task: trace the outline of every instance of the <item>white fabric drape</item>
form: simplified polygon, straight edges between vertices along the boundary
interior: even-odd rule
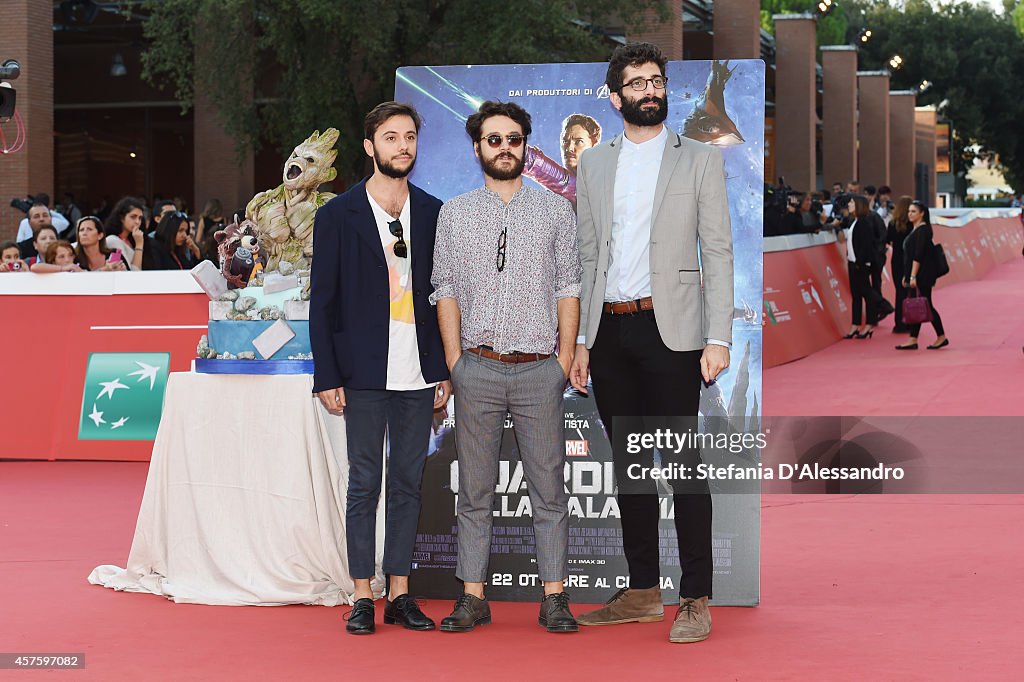
[[[227,605],[311,604],[333,606],[352,602],[353,584],[348,571],[344,516],[348,475],[344,418],[328,414],[313,394],[310,375],[253,376],[176,373],[171,375],[127,568],[100,565],[89,575],[89,582],[119,590],[160,594],[176,602]],[[375,595],[382,589],[383,504],[378,506]]]

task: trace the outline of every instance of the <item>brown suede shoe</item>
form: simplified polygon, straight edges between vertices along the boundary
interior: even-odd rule
[[[661,622],[664,617],[664,608],[662,602],[660,587],[656,586],[648,589],[636,589],[624,588],[618,591],[607,603],[604,607],[581,615],[576,618],[579,625],[608,625],[632,622]]]
[[[708,605],[708,599],[706,596],[698,599],[690,598],[683,598],[670,632],[669,641],[675,643],[692,643],[707,639],[711,630],[711,617]]]

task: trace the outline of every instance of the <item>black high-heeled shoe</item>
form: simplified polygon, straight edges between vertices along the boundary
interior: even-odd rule
[[[896,345],[894,349],[901,350],[914,350],[918,349],[918,345],[915,341],[915,343]]]
[[[847,334],[842,337],[844,339],[850,339],[854,338],[858,336],[858,332],[856,329]]]
[[[864,339],[869,338],[873,336],[874,329],[870,329],[861,334],[861,333],[856,334],[856,338],[860,339]]]

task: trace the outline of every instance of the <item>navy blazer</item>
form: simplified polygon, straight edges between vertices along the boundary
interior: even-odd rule
[[[310,336],[314,360],[314,393],[337,388],[386,390],[390,320],[390,290],[388,270],[377,224],[367,197],[364,179],[344,193],[332,199],[317,211],[314,226],[314,255],[311,275]],[[437,216],[443,202],[410,184],[410,226],[406,226],[411,246],[414,311],[421,368],[424,379],[429,383],[449,379],[435,308],[429,303]]]

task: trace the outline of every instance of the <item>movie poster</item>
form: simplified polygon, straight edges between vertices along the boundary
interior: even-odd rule
[[[423,118],[412,182],[443,201],[483,185],[483,176],[464,127],[466,119],[487,99],[516,102],[530,112],[533,126],[524,171],[525,180],[558,193],[575,203],[575,175],[579,154],[622,133],[623,124],[603,85],[606,63],[574,64],[405,67],[397,71],[396,100],[413,103]],[[684,136],[721,147],[725,162],[735,256],[735,303],[731,368],[702,392],[701,413],[705,421],[726,418],[740,430],[756,431],[760,422],[761,376],[762,209],[764,145],[764,64],[761,60],[669,62],[667,66],[669,111],[666,125]],[[565,483],[570,496],[569,590],[576,602],[601,602],[627,583],[609,443],[592,397],[584,396],[569,388],[565,395],[566,466]],[[424,478],[424,500],[414,557],[415,592],[428,597],[454,597],[462,590],[454,576],[457,548],[455,511],[458,477],[452,402],[447,419],[437,424]],[[502,446],[500,473],[496,488],[488,597],[497,600],[535,600],[541,593],[535,562],[532,514],[510,416]],[[756,487],[743,494],[715,494],[715,605],[752,605],[758,602],[759,500]],[[672,499],[662,496],[662,584],[668,602],[678,593],[679,565],[672,519]]]

